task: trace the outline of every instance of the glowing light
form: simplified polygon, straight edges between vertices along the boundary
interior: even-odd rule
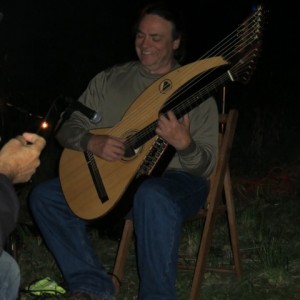
[[[49,126],[48,122],[44,121],[41,123],[41,128],[43,129],[47,129]]]

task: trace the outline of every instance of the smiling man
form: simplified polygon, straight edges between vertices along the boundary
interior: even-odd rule
[[[151,73],[156,74],[164,74],[170,71],[174,66],[174,51],[177,50],[180,44],[180,35],[173,36],[173,27],[172,23],[163,18],[158,15],[153,15],[149,14],[144,16],[140,22],[137,31],[135,41],[135,48],[139,59],[144,68]]]
[[[209,98],[195,109],[178,120],[172,110],[158,117],[155,133],[175,149],[175,154],[162,175],[157,177],[149,176],[138,188],[135,194],[131,214],[135,227],[140,285],[138,296],[139,300],[177,299],[175,286],[178,251],[182,225],[184,220],[198,211],[205,201],[209,190],[209,177],[215,165],[218,135],[218,112],[214,98]],[[112,164],[123,159],[126,147],[124,138],[107,134],[94,134],[91,129],[112,127],[119,123],[129,107],[144,90],[166,73],[180,67],[180,57],[183,53],[184,32],[182,20],[178,12],[164,4],[155,3],[147,6],[141,13],[135,28],[135,47],[138,60],[115,66],[102,71],[93,78],[79,100],[83,104],[96,111],[101,113],[102,118],[96,125],[80,112],[74,112],[57,133],[57,139],[63,147],[93,154],[97,159],[108,161]],[[76,216],[69,207],[62,190],[59,177],[40,184],[34,188],[30,197],[30,206],[37,224],[49,248],[58,263],[70,291],[69,299],[99,299],[115,299],[115,292],[111,277],[107,272],[93,250],[86,232],[86,221]],[[151,106],[151,98],[144,97],[147,105]],[[135,118],[141,118],[148,111],[144,111]]]

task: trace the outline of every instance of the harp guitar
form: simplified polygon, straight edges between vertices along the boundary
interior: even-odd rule
[[[244,83],[248,82],[255,68],[261,46],[262,26],[264,9],[260,6],[232,33],[209,52],[199,59],[170,72],[162,77],[147,88],[133,103],[128,109],[120,122],[113,127],[95,129],[90,132],[94,134],[115,136],[125,138],[125,145],[126,149],[124,158],[120,161],[108,162],[95,156],[89,152],[84,152],[68,149],[64,149],[61,156],[59,166],[59,175],[64,195],[71,210],[79,217],[88,220],[92,220],[106,216],[119,208],[130,206],[130,197],[126,197],[126,193],[137,179],[150,174],[159,163],[168,146],[162,139],[156,136],[155,130],[159,113],[164,113],[164,109],[172,109],[178,119],[199,105],[220,87],[228,82],[237,81]],[[206,84],[202,84],[210,75],[213,79]],[[215,76],[214,72],[220,70],[221,75]],[[194,92],[195,83],[199,84]],[[193,93],[185,93],[192,89]]]

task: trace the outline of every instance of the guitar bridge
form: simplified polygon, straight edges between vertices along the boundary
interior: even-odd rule
[[[110,199],[109,198],[105,189],[100,173],[96,164],[95,159],[93,155],[90,151],[85,151],[87,152],[84,152],[85,159],[86,159],[89,170],[92,178],[99,198],[102,203],[107,201]]]

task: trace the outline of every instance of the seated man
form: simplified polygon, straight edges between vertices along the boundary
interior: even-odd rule
[[[178,120],[172,110],[159,116],[155,133],[176,149],[175,155],[162,175],[158,177],[150,177],[140,185],[134,197],[132,212],[137,244],[137,256],[140,284],[138,300],[176,299],[176,291],[175,287],[178,250],[183,220],[196,213],[204,205],[209,189],[209,177],[215,166],[218,140],[218,110],[214,99],[210,98]],[[123,158],[125,151],[125,143],[124,138],[108,135],[92,134],[90,129],[112,127],[121,120],[125,112],[138,96],[151,84],[165,74],[180,67],[180,57],[182,50],[184,36],[182,20],[177,10],[160,3],[154,4],[148,6],[142,11],[135,28],[135,47],[138,60],[111,67],[97,74],[90,82],[79,101],[93,110],[101,113],[102,119],[96,124],[77,110],[62,125],[57,134],[57,139],[63,147],[83,151],[88,151],[100,159],[114,163]],[[97,257],[86,233],[86,221],[76,216],[70,209],[63,194],[59,177],[42,183],[35,187],[30,197],[30,207],[36,222],[50,250],[53,254],[60,268],[71,293],[69,299],[115,299],[115,291],[111,277]],[[151,107],[151,99],[145,99]]]

